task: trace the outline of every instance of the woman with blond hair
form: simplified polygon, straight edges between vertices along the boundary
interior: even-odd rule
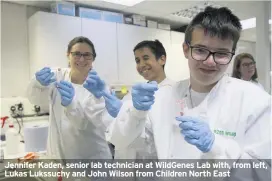
[[[240,79],[247,81],[249,81],[257,85],[262,88],[264,87],[258,82],[258,76],[257,72],[256,63],[252,55],[248,53],[241,53],[236,56],[234,61],[233,68],[232,77]]]

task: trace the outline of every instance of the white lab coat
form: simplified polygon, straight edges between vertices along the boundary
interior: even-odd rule
[[[168,152],[165,151],[166,155],[161,154],[161,158],[193,158],[191,159],[205,158],[224,159],[255,158],[266,159],[271,158],[271,124],[270,114],[271,112],[271,97],[269,95],[250,83],[224,76],[214,88],[210,92],[201,104],[187,112],[187,115],[202,117],[207,120],[212,131],[215,131],[215,141],[212,150],[208,153],[205,154],[199,151],[196,147],[189,144],[185,141],[181,135],[175,119],[171,119],[175,126],[169,130],[170,132],[169,136],[164,137],[163,141],[155,138],[156,145],[160,145],[170,141]],[[182,81],[175,86],[172,101],[180,99],[188,94],[189,81]],[[222,135],[218,134],[219,131],[235,133],[235,136]],[[153,130],[158,134],[160,130]],[[156,113],[152,109],[154,117]],[[159,119],[155,119],[157,124]],[[174,113],[169,112],[170,115]],[[160,149],[158,152],[162,152]]]
[[[124,98],[125,99],[117,117],[112,124],[110,128],[109,139],[110,142],[115,145],[115,159],[136,159],[138,152],[142,158],[145,157],[145,154],[149,159],[151,154],[152,156],[153,159],[154,150],[150,150],[154,147],[153,135],[147,135],[145,129],[153,130],[150,122],[148,116],[148,111],[139,111],[134,108],[131,98],[131,94],[127,94]],[[155,94],[155,98],[157,97],[158,93],[165,89],[171,90],[175,82],[167,78],[158,85],[159,89]],[[141,121],[145,124],[138,125],[138,121]],[[146,148],[146,154],[144,153]],[[142,113],[144,114],[142,117]]]
[[[260,84],[260,83],[256,81],[250,80],[250,82],[254,84],[255,85],[256,85],[262,89],[263,90],[264,90],[264,86],[263,88],[262,84]]]
[[[54,85],[54,83],[46,87],[42,86],[34,77],[28,87],[28,97],[31,103],[45,108],[49,106],[49,127],[47,153],[50,157],[65,159],[107,159],[111,158],[109,147],[105,139],[105,131],[109,123],[106,118],[108,115],[105,108],[104,98],[97,99],[87,90],[81,85],[74,85],[75,91],[75,95],[72,102],[69,106],[65,107],[61,105],[61,97],[58,91]],[[61,69],[57,70],[53,70],[58,81],[63,80],[70,81],[70,77],[69,75],[70,69]]]
[[[119,133],[113,133],[119,135],[119,139],[124,138],[119,146],[125,146],[129,145],[142,134],[145,124],[149,117],[151,121],[157,153],[159,159],[202,159],[200,158],[225,159],[254,158],[267,159],[271,159],[271,121],[270,117],[271,109],[271,99],[270,95],[248,82],[224,76],[210,92],[201,104],[194,108],[189,110],[186,114],[191,116],[202,117],[208,122],[212,131],[216,130],[215,133],[226,132],[236,133],[236,136],[221,135],[215,134],[215,141],[212,150],[207,153],[203,153],[194,146],[187,143],[181,134],[175,117],[178,116],[176,101],[186,96],[188,93],[189,80],[179,82],[171,89],[162,89],[156,93],[155,103],[149,113],[142,111],[137,111],[129,107],[130,114],[122,115],[123,119],[123,127],[119,128]]]

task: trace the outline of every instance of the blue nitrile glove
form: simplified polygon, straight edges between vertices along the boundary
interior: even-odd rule
[[[90,72],[89,70],[88,76],[85,81],[83,85],[83,87],[87,89],[90,92],[97,98],[101,98],[104,90],[105,88],[105,82],[102,80],[100,78],[97,74],[97,72],[93,70],[91,70]]]
[[[154,103],[155,96],[154,98],[155,91],[159,90],[158,89],[158,86],[156,82],[154,80],[153,82],[147,83],[141,83],[137,84],[132,87],[132,96],[133,106],[138,110],[145,111],[149,110]]]
[[[57,81],[56,80],[55,78],[51,78],[55,75],[54,74],[49,67],[46,67],[44,68],[39,71],[35,73],[36,79],[41,85],[46,86],[47,86],[53,82]]]
[[[66,106],[70,105],[74,97],[75,93],[73,85],[69,82],[65,81],[61,81],[58,83],[57,81],[55,84],[61,96],[61,104],[66,107]]]
[[[112,117],[116,118],[122,106],[122,101],[117,98],[114,94],[110,94],[106,92],[105,93],[104,91],[103,96],[105,100],[105,102],[106,108],[108,112]]]
[[[205,153],[210,151],[213,145],[215,137],[213,132],[211,131],[209,126],[208,123],[207,123],[203,121],[198,118],[194,118],[186,116],[179,116],[175,118],[177,119],[176,120],[180,121],[179,127],[181,128],[181,133],[185,136],[185,140],[189,143],[196,146],[198,149]]]

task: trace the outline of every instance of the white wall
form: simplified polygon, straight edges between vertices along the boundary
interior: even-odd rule
[[[257,65],[259,82],[264,86],[265,90],[271,93],[271,73],[270,75],[271,69],[271,43],[270,38],[269,40],[270,35],[269,31],[271,26],[267,23],[271,17],[271,2],[265,1],[258,3],[258,7],[255,7],[264,10],[262,11],[258,11],[257,15],[256,16],[256,53]]]
[[[20,5],[4,2],[1,1],[1,22],[2,20],[1,29],[1,91],[1,97],[25,96],[26,86],[29,79],[29,71],[28,48],[28,34],[27,23],[28,17],[34,13],[39,10],[39,8],[22,5]]]
[[[28,6],[9,3],[1,1],[1,112],[0,117],[4,116],[9,115],[9,110],[11,105],[17,104],[21,102],[25,105],[25,114],[33,113],[33,107],[25,97],[26,87],[30,78],[29,73],[28,45],[28,34],[27,21],[30,16],[39,10],[47,11],[48,10]]]

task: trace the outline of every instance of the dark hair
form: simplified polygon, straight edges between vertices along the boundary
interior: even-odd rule
[[[186,29],[185,34],[185,41],[186,43],[190,43],[192,38],[192,33],[195,28],[202,28],[211,36],[217,36],[223,40],[231,38],[234,42],[233,51],[235,51],[236,47],[236,45],[240,37],[240,33],[242,28],[242,26],[238,17],[233,14],[228,8],[224,7],[218,8],[214,8],[209,6],[205,8],[204,12],[201,12],[196,15],[190,23]]]
[[[93,44],[88,38],[81,36],[77,37],[76,37],[69,42],[68,46],[67,53],[70,53],[71,50],[74,45],[78,43],[84,43],[88,44],[91,48],[93,52],[94,59],[96,58],[96,54],[95,49]]]
[[[156,60],[157,60],[163,56],[163,54],[166,58],[166,52],[164,47],[160,41],[158,40],[152,41],[148,40],[144,40],[146,41],[143,41],[139,43],[135,46],[133,50],[134,52],[139,49],[144,48],[149,48],[151,51],[155,56]],[[163,65],[163,69],[164,67],[166,65]]]
[[[242,54],[238,54],[235,58],[234,62],[233,67],[232,77],[236,78],[241,79],[241,74],[239,70],[239,69],[241,65],[241,63],[244,58],[248,58],[252,60],[255,64],[255,61],[252,55],[248,53],[240,53]],[[255,65],[255,72],[251,79],[252,79],[252,80],[257,82],[258,75],[257,73],[257,69]]]

